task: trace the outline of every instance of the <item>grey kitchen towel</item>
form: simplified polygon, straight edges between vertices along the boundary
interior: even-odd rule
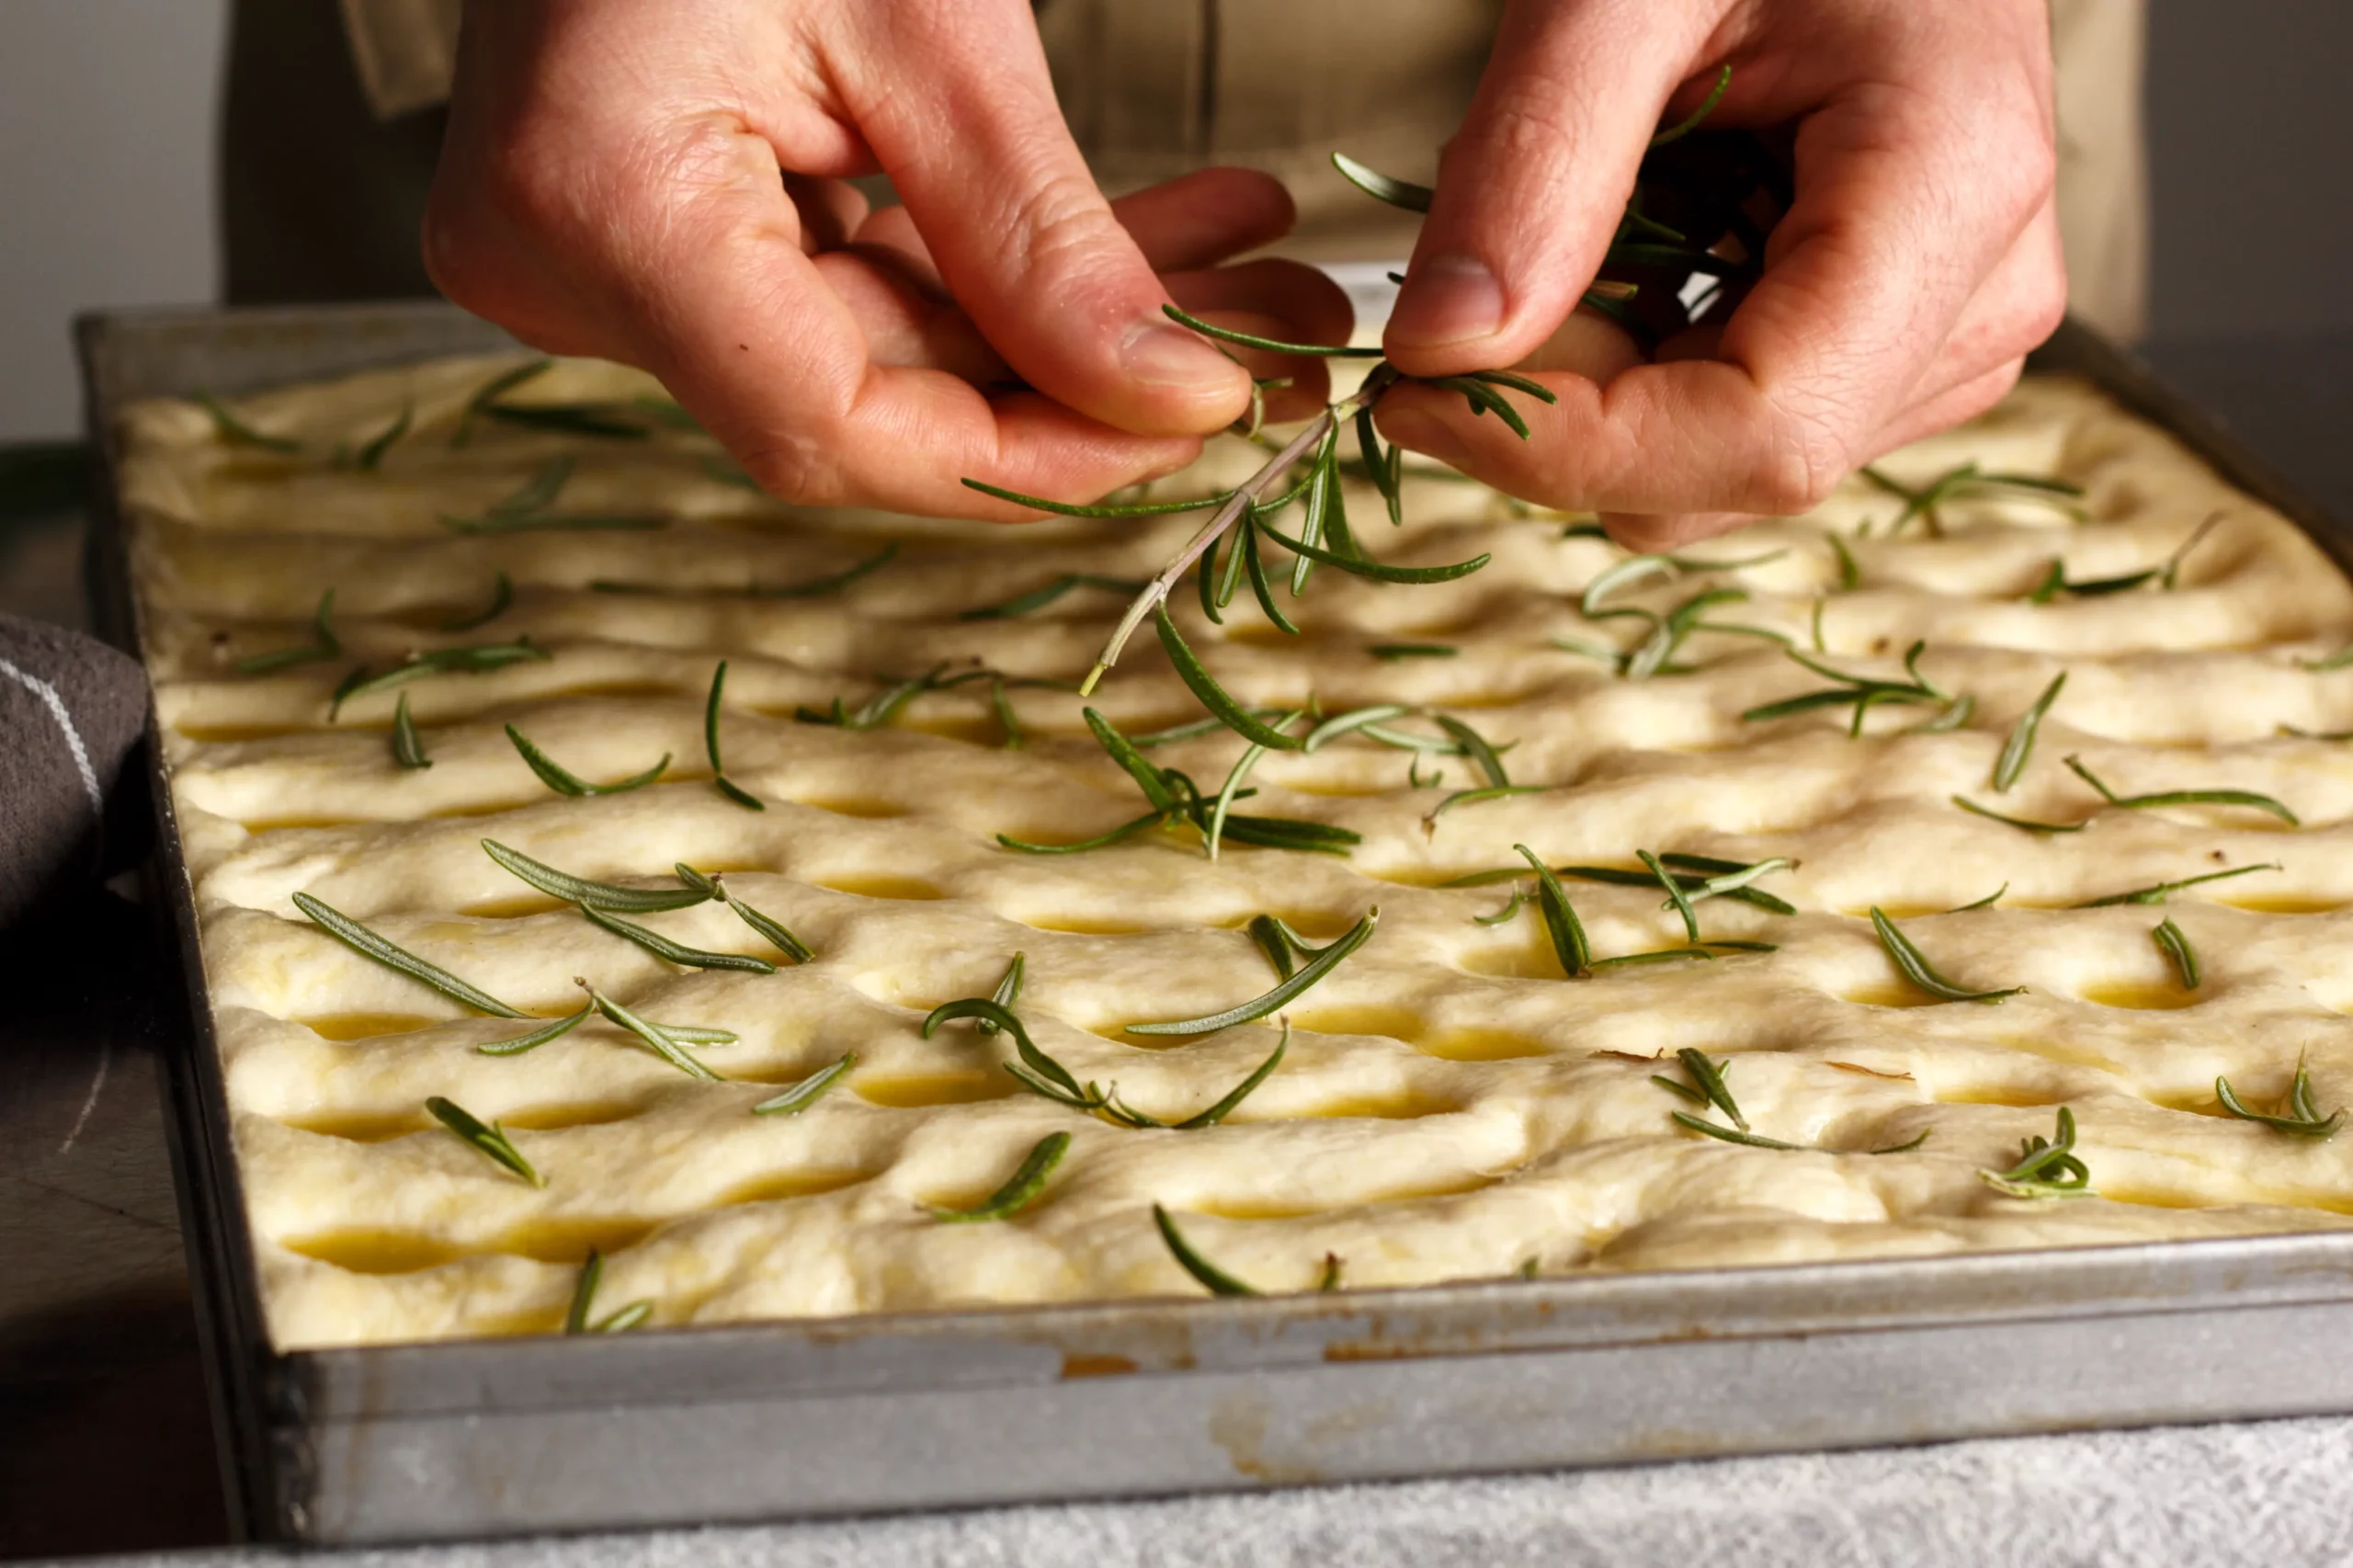
[[[24,619],[0,614],[0,931],[16,925],[54,895],[132,864],[148,842],[142,775],[136,760],[146,726],[148,690],[143,670],[128,656],[85,635]]]

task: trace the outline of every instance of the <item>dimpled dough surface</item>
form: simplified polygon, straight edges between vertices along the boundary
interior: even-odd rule
[[[995,526],[783,507],[744,488],[698,433],[608,441],[489,422],[452,447],[465,399],[514,359],[443,362],[239,401],[243,419],[306,445],[300,460],[228,442],[196,405],[148,403],[128,413],[125,472],[138,589],[272,1332],[285,1347],[553,1330],[589,1246],[607,1253],[602,1308],[649,1299],[656,1324],[1192,1293],[1148,1216],[1163,1202],[1209,1258],[1267,1290],[1311,1289],[1330,1253],[1360,1287],[1493,1277],[1927,1254],[2337,1227],[2353,1204],[2353,1137],[2314,1142],[2218,1114],[2216,1074],[2269,1110],[2305,1056],[2324,1111],[2353,1094],[2353,759],[2321,733],[2353,727],[2353,675],[2302,668],[2353,634],[2353,592],[2313,544],[2161,435],[2077,384],[2031,381],[1984,419],[1886,460],[1914,484],[1966,460],[2080,483],[2087,521],[2029,499],[1963,499],[1886,539],[1897,502],[1858,477],[1818,510],[1684,552],[1756,565],[1638,584],[1609,600],[1662,610],[1710,584],[1748,594],[1711,614],[1809,641],[1816,604],[1830,664],[1893,678],[1915,637],[1929,678],[1976,701],[1966,726],[1920,733],[1925,708],[1883,708],[1850,740],[1844,709],[1744,722],[1745,709],[1825,686],[1761,639],[1702,632],[1677,656],[1696,668],[1631,682],[1552,638],[1633,642],[1632,621],[1586,621],[1578,593],[1623,552],[1460,480],[1409,477],[1401,534],[1368,490],[1351,495],[1358,532],[1381,557],[1426,565],[1492,551],[1487,570],[1438,586],[1388,586],[1320,571],[1284,638],[1243,594],[1216,629],[1181,589],[1178,619],[1228,689],[1255,705],[1420,703],[1472,722],[1541,792],[1428,812],[1468,772],[1413,789],[1406,755],[1358,736],[1262,761],[1250,810],[1342,824],[1364,835],[1348,858],[1229,846],[1214,863],[1173,830],[1064,857],[1010,853],[995,834],[1068,843],[1132,819],[1142,798],[1089,737],[1067,689],[1010,688],[1028,744],[1006,748],[983,681],[920,696],[886,729],[849,732],[793,718],[946,662],[1066,682],[1085,672],[1126,594],[1086,587],[1016,619],[959,619],[1068,573],[1149,576],[1198,517]],[[1552,862],[1634,867],[1637,848],[1800,863],[1763,881],[1800,913],[1702,902],[1704,934],[1779,949],[1563,977],[1533,905],[1491,927],[1509,889],[1438,884],[1515,863],[1519,841]],[[992,990],[1015,951],[1028,955],[1019,1014],[1043,1050],[1164,1120],[1206,1108],[1269,1053],[1272,1019],[1187,1041],[1122,1037],[1122,1024],[1213,1013],[1274,983],[1243,926],[1267,911],[1323,941],[1380,906],[1373,939],[1291,1006],[1288,1059],[1222,1126],[1133,1131],[1019,1090],[1005,1037],[917,1028],[930,1006]],[[486,835],[579,876],[665,884],[675,860],[713,871],[818,952],[769,976],[676,968],[533,892],[483,855]],[[649,1017],[738,1031],[700,1054],[726,1081],[692,1081],[601,1021],[509,1059],[472,1049],[532,1027],[478,1016],[329,938],[290,903],[302,890],[535,1016],[572,1012],[580,974]],[[394,766],[390,693],[327,710],[352,664],[526,635],[553,658],[406,686],[433,767]],[[668,514],[665,530],[454,534],[438,514],[478,515],[562,452],[577,461],[560,511]],[[1808,1151],[1743,1148],[1678,1130],[1653,1077],[1686,1045],[1714,1055],[1756,1131]],[[2098,1198],[2021,1201],[1984,1184],[2069,1105]],[[1598,957],[1681,944],[1659,891],[1568,881]],[[1199,716],[1147,631],[1094,699],[1131,734]],[[1042,1199],[1010,1222],[940,1224],[924,1205],[977,1203],[1050,1131],[1074,1138]],[[1879,903],[1959,983],[2029,989],[2000,1005],[1936,1004],[1901,980],[1864,915]],[[2277,795],[2303,826],[2232,806],[2101,811],[2067,753],[2126,794],[2224,786]],[[2054,556],[2081,582],[2157,563],[2212,515],[2175,589],[2027,601]],[[431,1095],[505,1123],[548,1184],[529,1187],[427,1119]],[[565,361],[509,394],[514,403],[636,398],[659,389],[611,366]],[[506,740],[510,722],[580,776],[614,780],[671,757],[654,787],[586,800],[551,793]],[[2068,680],[2017,788],[1995,797],[1987,778],[2011,724],[2060,670]],[[766,944],[718,903],[642,918],[685,943],[755,954]],[[301,643],[328,587],[342,658],[241,676],[237,658]],[[726,768],[768,809],[734,806],[710,783],[701,707],[723,655]],[[2177,892],[2165,906],[2068,907],[2148,883],[2271,860],[2283,868]],[[801,1115],[753,1116],[749,1108],[854,1050],[856,1071]],[[1222,731],[1151,752],[1213,789],[1241,748]],[[1157,494],[1204,494],[1260,460],[1231,438]],[[415,426],[371,473],[330,463],[411,404]],[[2150,932],[2168,914],[2196,946],[2204,983],[2184,993]],[[896,558],[830,595],[748,596],[841,572],[894,540]],[[1954,793],[2084,832],[2040,836],[1958,811]],[[1850,591],[1824,536],[1871,520]],[[515,602],[479,631],[441,629],[486,607],[504,570]],[[1367,650],[1388,642],[1446,642],[1457,655],[1384,661]]]

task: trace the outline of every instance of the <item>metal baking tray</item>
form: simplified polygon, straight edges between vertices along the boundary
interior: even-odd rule
[[[150,769],[161,834],[153,883],[187,979],[188,1024],[170,1060],[171,1123],[192,1271],[233,1508],[248,1536],[306,1543],[351,1543],[1469,1472],[2353,1410],[2353,1362],[2310,1349],[2353,1337],[2353,1233],[2258,1237],[1902,1260],[1511,1281],[1246,1300],[1201,1299],[808,1320],[589,1337],[461,1342],[280,1354],[267,1341],[171,795],[159,763]],[[112,460],[113,413],[129,398],[207,389],[226,394],[510,343],[496,330],[438,304],[100,316],[79,324],[90,430]],[[2072,323],[2035,359],[2036,368],[2085,374],[2306,528],[2339,563],[2353,566],[2353,536],[2280,483],[2138,363]],[[112,491],[94,528],[91,580],[104,628],[134,653],[141,632]]]

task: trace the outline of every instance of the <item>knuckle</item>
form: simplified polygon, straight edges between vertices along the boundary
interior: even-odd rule
[[[847,498],[841,472],[830,456],[827,446],[812,433],[779,433],[739,453],[743,466],[767,493],[780,499],[801,505],[835,505]]]
[[[1819,506],[1854,465],[1855,455],[1846,438],[1822,415],[1783,408],[1750,473],[1746,494],[1740,498],[1741,509],[1776,516],[1799,516]]]

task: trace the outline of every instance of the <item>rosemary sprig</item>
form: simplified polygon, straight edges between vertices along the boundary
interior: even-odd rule
[[[2161,564],[2134,573],[2106,578],[2075,582],[2068,580],[2063,559],[2053,558],[2039,585],[2027,596],[2029,602],[2042,605],[2062,593],[2080,597],[2102,597],[2134,590],[2154,581],[2164,592],[2174,591],[2184,558],[2222,520],[2223,513],[2211,514]]]
[[[856,1052],[847,1052],[834,1062],[803,1079],[783,1093],[755,1105],[752,1115],[795,1115],[806,1109],[856,1066]]]
[[[2088,1168],[2075,1153],[2076,1124],[2071,1109],[2062,1105],[2057,1111],[2055,1138],[2031,1137],[2021,1142],[2021,1156],[2018,1163],[2002,1173],[1981,1169],[1977,1174],[1982,1181],[2010,1197],[2031,1199],[2097,1196],[2089,1186]]]
[[[2026,986],[2015,986],[2000,989],[1980,990],[1964,987],[1943,977],[1918,949],[1876,904],[1869,911],[1873,926],[1888,955],[1906,979],[1921,990],[1943,1001],[1996,1004],[2006,997],[2024,993]]]
[[[548,1181],[513,1143],[504,1129],[496,1123],[486,1124],[449,1100],[438,1096],[427,1098],[424,1108],[448,1130],[497,1165],[520,1176],[535,1187],[544,1187]]]
[[[363,956],[419,981],[454,1001],[493,1016],[520,1019],[529,1016],[488,994],[460,978],[401,948],[308,893],[296,891],[290,900],[306,917]]]
[[[592,1247],[581,1267],[568,1307],[563,1332],[566,1335],[622,1333],[640,1327],[651,1315],[654,1304],[649,1300],[638,1300],[600,1319],[592,1320],[594,1300],[601,1283],[604,1261],[601,1252]]]
[[[404,769],[417,770],[430,767],[432,763],[425,749],[411,715],[407,693],[403,692],[397,701],[391,740],[392,750],[396,765]]]
[[[1904,506],[1886,530],[1889,538],[1899,532],[1915,517],[1923,520],[1932,537],[1940,537],[1944,529],[1938,508],[1943,503],[1966,497],[2008,494],[2024,499],[2037,500],[2080,521],[2086,516],[2075,503],[2084,494],[2081,487],[2063,481],[2028,474],[1981,472],[1973,460],[1939,474],[1915,491],[1869,464],[1859,471],[1869,483],[1904,501]]]
[[[488,607],[478,614],[464,616],[444,622],[442,630],[450,632],[472,631],[496,619],[511,607],[513,600],[513,583],[506,571],[499,570],[495,574],[492,599]]]
[[[709,970],[731,970],[764,974],[775,974],[776,967],[771,961],[753,956],[716,952],[687,946],[643,926],[608,914],[593,904],[581,904],[582,914],[593,924],[615,935],[622,937],[666,961],[683,966]]]
[[[2082,832],[2087,823],[2061,824],[2045,823],[2006,815],[1984,807],[1959,794],[1949,797],[1955,805],[1974,814],[2033,834],[2055,834]]]
[[[2081,909],[2135,904],[2161,904],[2173,892],[2201,884],[2268,870],[2276,871],[2284,869],[2278,863],[2266,862],[2158,883],[2084,902],[2069,907]]]
[[[2109,805],[2129,809],[2201,804],[2242,806],[2267,812],[2293,826],[2301,825],[2299,818],[2290,809],[2271,796],[2252,791],[2234,790],[2192,790],[2119,796],[2075,756],[2064,757],[2065,766],[2094,789]]]
[[[259,675],[304,664],[333,659],[340,656],[343,648],[330,623],[335,590],[329,588],[323,593],[313,613],[312,641],[305,644],[252,654],[239,659],[234,666],[240,674]]]
[[[716,666],[707,698],[704,723],[707,755],[712,769],[714,784],[722,795],[737,804],[755,811],[764,811],[766,803],[725,777],[722,757],[720,736],[722,699],[728,662],[722,659]]]
[[[1176,1261],[1186,1272],[1212,1294],[1220,1296],[1255,1296],[1262,1293],[1211,1263],[1193,1248],[1177,1228],[1173,1219],[1162,1205],[1155,1203],[1153,1207],[1154,1219],[1162,1239]]]
[[[2168,917],[2151,932],[2153,941],[2172,964],[2185,991],[2196,991],[2200,985],[2200,970],[2195,951],[2185,933]]]
[[[505,733],[527,765],[551,790],[569,797],[579,798],[616,794],[639,789],[658,779],[672,759],[667,753],[648,770],[608,785],[592,784],[578,778],[548,756],[512,723],[505,725]]]
[[[1002,602],[961,612],[958,619],[965,621],[1014,619],[1047,607],[1076,589],[1090,588],[1131,595],[1145,585],[1137,580],[1090,574],[1063,574],[1040,587],[1021,593]]]
[[[521,637],[509,642],[474,645],[409,653],[402,663],[372,676],[365,665],[356,667],[332,695],[329,714],[331,722],[347,703],[439,674],[485,674],[520,663],[551,661],[553,654]]]
[[[2305,1061],[2301,1054],[2283,1115],[2262,1114],[2248,1109],[2228,1085],[2226,1077],[2217,1076],[2215,1087],[2218,1099],[2229,1115],[2259,1123],[2279,1131],[2324,1141],[2334,1135],[2342,1123],[2346,1113],[2342,1107],[2323,1118],[2313,1101]]]
[[[620,913],[651,913],[691,907],[717,896],[712,889],[690,885],[674,889],[639,889],[579,878],[552,868],[496,841],[485,838],[479,841],[486,855],[505,869],[543,893],[568,902]]]
[[[449,444],[452,449],[461,449],[469,445],[477,424],[490,406],[507,392],[530,381],[552,368],[554,359],[542,358],[510,369],[491,379],[468,400],[452,432]]]
[[[475,1048],[478,1053],[494,1056],[507,1056],[526,1053],[567,1034],[595,1013],[595,1007],[590,1005],[523,1035],[484,1043]]]
[[[733,911],[745,925],[798,964],[812,961],[815,955],[811,948],[779,922],[736,898],[724,884],[723,873],[706,876],[680,861],[673,868],[680,880],[691,888],[704,889]]]
[[[666,528],[669,518],[661,515],[600,515],[554,512],[550,510],[572,476],[575,464],[568,453],[552,458],[518,489],[490,506],[483,514],[468,517],[442,515],[439,522],[452,532],[472,535],[499,534],[555,529],[580,530],[647,530]]]
[[[1992,776],[1992,787],[1996,793],[2006,792],[2022,773],[2032,753],[2040,724],[2062,691],[2067,675],[2063,670],[2018,720],[2002,749]]]
[[[646,1020],[593,986],[584,978],[575,977],[575,984],[588,994],[591,1005],[606,1018],[636,1037],[663,1060],[690,1076],[707,1082],[722,1081],[722,1076],[688,1053],[683,1045],[684,1033]]]
[[[261,432],[234,414],[208,391],[199,390],[191,397],[211,419],[217,435],[224,444],[267,451],[282,455],[298,455],[304,449],[300,440]]]
[[[1011,1177],[996,1191],[972,1210],[955,1210],[931,1206],[928,1212],[941,1222],[984,1222],[1009,1219],[1035,1202],[1068,1149],[1072,1135],[1066,1131],[1056,1131],[1040,1140]]]
[[[1927,642],[1915,640],[1903,658],[1910,681],[1899,683],[1849,675],[1821,664],[1792,647],[1783,649],[1787,656],[1810,671],[1837,681],[1839,686],[1748,709],[1741,716],[1745,722],[1766,722],[1825,708],[1847,706],[1853,708],[1848,735],[1859,738],[1870,708],[1879,705],[1951,704],[1956,699],[1924,677],[1916,667]]]
[[[1514,848],[1532,868],[1537,877],[1539,908],[1557,958],[1567,979],[1586,977],[1593,967],[1590,948],[1584,927],[1553,871],[1525,844],[1515,844]]]
[[[1193,1018],[1127,1025],[1124,1033],[1151,1036],[1187,1036],[1205,1034],[1271,1015],[1313,987],[1371,937],[1377,924],[1379,910],[1374,906],[1347,932],[1324,947],[1293,974],[1262,995],[1216,1014]]]

